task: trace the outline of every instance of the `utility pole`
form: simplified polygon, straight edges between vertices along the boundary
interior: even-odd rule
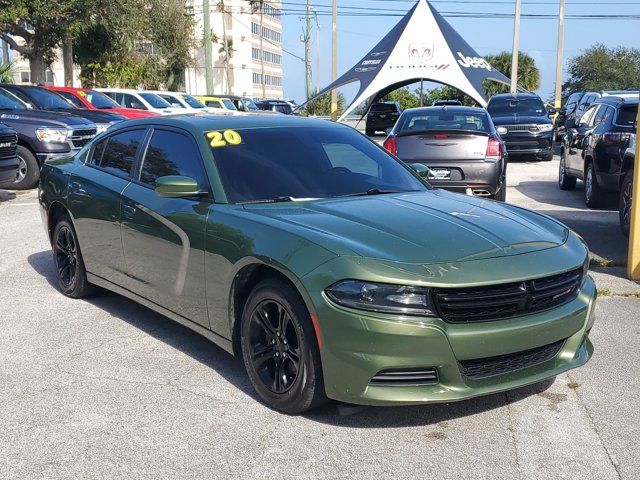
[[[311,96],[311,58],[310,43],[311,31],[310,0],[306,0],[306,22],[305,29],[303,34],[302,39],[305,45],[305,83],[306,99],[308,100]]]
[[[633,171],[632,198],[632,204],[630,214],[630,229],[628,253],[628,275],[631,280],[640,280],[640,195],[640,166],[636,165]],[[635,158],[640,159],[640,139],[636,132],[635,152]],[[636,131],[639,124],[640,126],[640,110],[639,108],[636,120]]]
[[[261,74],[262,100],[266,98],[265,77],[264,61],[263,38],[264,31],[263,24],[263,10],[264,0],[259,0],[260,14],[260,27],[259,42],[260,52]]]
[[[331,80],[333,83],[337,78],[337,0],[332,0],[332,57]],[[333,89],[331,92],[331,118],[333,121],[337,121],[338,100],[337,94],[337,90]]]
[[[562,81],[563,59],[564,31],[565,4],[565,0],[560,0],[559,14],[558,33],[557,56],[556,73],[555,96],[554,106],[557,111],[561,108],[561,93]]]
[[[320,70],[320,30],[317,11],[314,7],[313,11],[315,19],[316,28],[315,41],[315,76],[315,91],[316,93],[320,91],[320,76],[319,78]]]
[[[420,81],[420,107],[423,107],[424,105],[424,95],[423,82],[423,78],[421,78]]]
[[[205,69],[206,91],[206,95],[213,95],[212,50],[210,18],[210,0],[203,0],[203,21],[204,37],[205,59]]]
[[[516,0],[514,22],[514,31],[512,55],[511,80],[510,89],[510,94],[515,95],[517,91],[518,73],[519,40],[520,28],[521,0]]]

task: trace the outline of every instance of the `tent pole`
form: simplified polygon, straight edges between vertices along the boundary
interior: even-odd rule
[[[565,6],[565,0],[560,0],[558,31],[557,59],[556,70],[556,78],[555,93],[554,106],[556,110],[560,110],[561,106],[562,71],[563,63],[564,26]]]
[[[510,89],[510,94],[515,95],[517,91],[518,73],[519,40],[520,26],[521,0],[516,0],[514,22],[514,31],[512,55],[511,80]]]

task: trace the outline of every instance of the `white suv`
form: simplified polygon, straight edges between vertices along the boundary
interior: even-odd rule
[[[182,113],[186,113],[185,110],[191,113],[201,112],[212,113],[212,109],[207,107],[193,96],[183,92],[159,91],[149,91],[159,96],[173,107],[182,109]]]
[[[185,113],[185,109],[173,107],[166,101],[154,93],[130,89],[102,88],[96,88],[95,90],[107,95],[123,107],[152,111],[164,115]]]

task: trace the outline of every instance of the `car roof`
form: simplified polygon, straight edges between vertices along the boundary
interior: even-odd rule
[[[286,128],[304,126],[327,127],[332,125],[344,128],[353,128],[342,124],[326,120],[286,115],[264,115],[241,112],[232,111],[224,116],[210,113],[187,113],[176,115],[170,115],[129,120],[116,125],[109,131],[134,126],[173,126],[199,132],[216,130],[258,128],[263,127]]]
[[[621,96],[610,95],[606,96],[598,98],[600,99],[595,100],[593,104],[602,104],[615,105],[626,104],[633,105],[639,103],[639,98],[636,96]]]
[[[150,93],[150,92],[143,90],[132,89],[116,88],[112,88],[104,87],[102,88],[96,88],[95,90],[100,92],[101,91],[106,91],[120,93],[138,94],[143,93]]]
[[[418,113],[422,112],[426,113],[433,112],[440,112],[444,111],[448,112],[465,114],[463,113],[476,114],[488,114],[484,108],[467,106],[453,105],[443,105],[441,106],[431,106],[417,107],[403,110],[403,113]]]
[[[519,92],[515,94],[508,93],[498,94],[493,95],[490,100],[497,99],[510,98],[508,97],[515,98],[531,98],[542,99],[537,94],[530,92]]]

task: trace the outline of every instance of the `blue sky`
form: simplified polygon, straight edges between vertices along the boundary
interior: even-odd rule
[[[446,17],[446,12],[513,13],[515,1],[503,0],[461,0],[453,1],[439,0],[431,3],[480,55],[512,50],[513,19],[489,18],[478,19]],[[603,20],[567,19],[565,25],[565,67],[568,59],[595,43],[600,42],[610,47],[623,46],[640,48],[640,20]],[[365,54],[399,21],[400,17],[382,15],[378,16],[338,16],[338,75],[342,74]],[[551,96],[554,88],[557,34],[557,20],[523,18],[521,24],[520,50],[534,57],[541,72],[541,87],[538,92],[545,100]],[[283,48],[304,58],[304,47],[300,39],[304,22],[301,18],[304,0],[283,0],[283,10],[289,14],[283,16]],[[566,14],[640,14],[640,0],[613,1],[581,0],[566,0]],[[301,101],[305,97],[304,74],[304,63],[299,59],[284,53],[284,92],[286,97]],[[330,83],[331,19],[329,15],[320,15],[320,88]],[[404,0],[387,1],[375,0],[338,0],[338,7],[388,8],[407,12],[415,2]],[[559,0],[523,0],[523,14],[546,14],[557,15]],[[331,0],[311,0],[320,12],[329,12]],[[356,91],[352,88],[343,90],[349,101]],[[315,44],[312,44],[312,68],[315,68]],[[315,41],[315,30],[311,38]]]

